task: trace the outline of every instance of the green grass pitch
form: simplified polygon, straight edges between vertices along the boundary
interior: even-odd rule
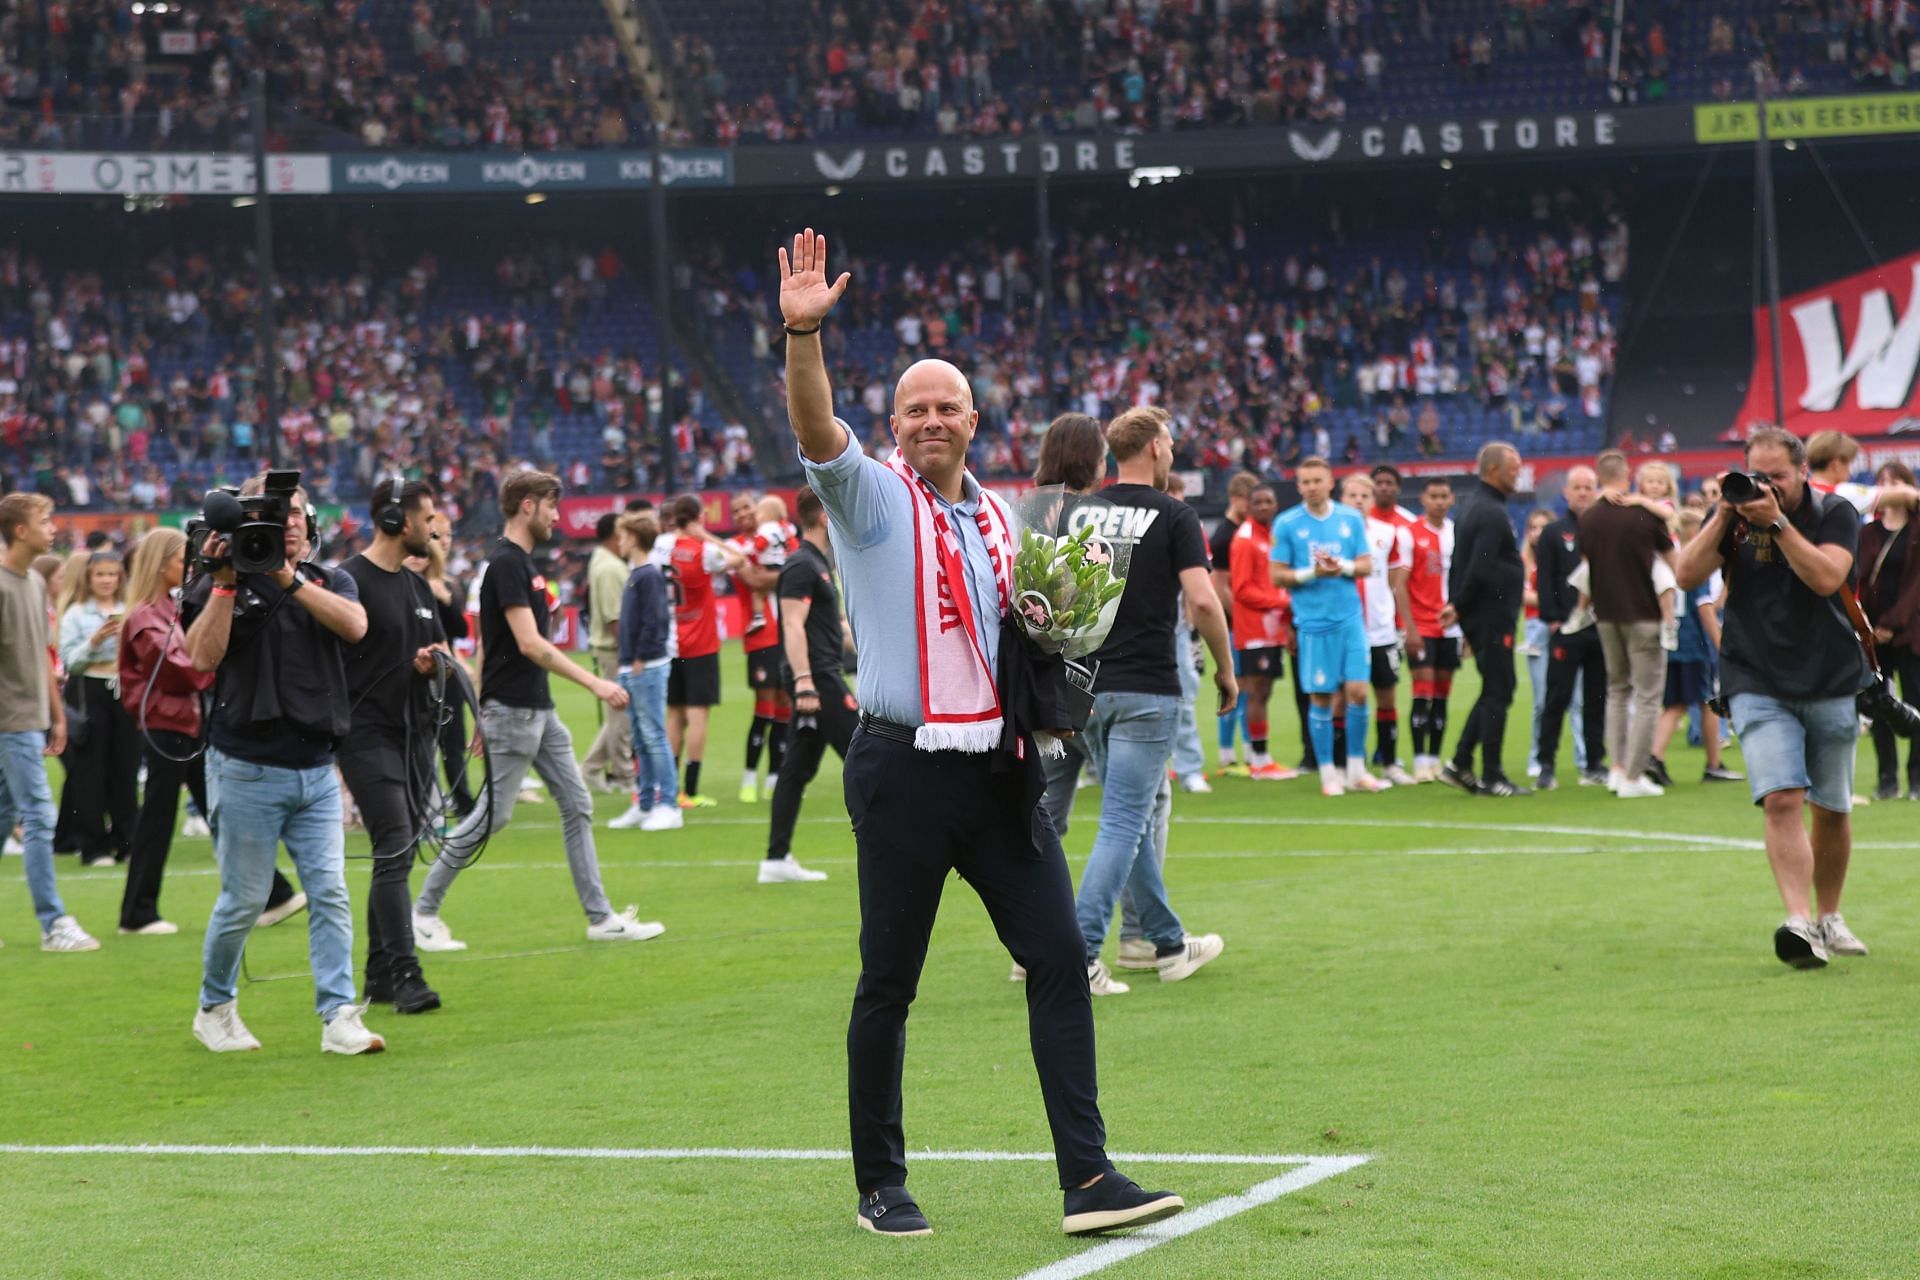
[[[1494,802],[1432,786],[1326,801],[1311,783],[1218,782],[1216,795],[1177,798],[1167,877],[1187,927],[1224,934],[1227,954],[1185,985],[1135,979],[1131,995],[1099,1001],[1102,1100],[1115,1152],[1372,1157],[1369,1162],[1130,1257],[1063,1238],[1050,1163],[921,1161],[911,1181],[937,1232],[925,1241],[881,1241],[854,1229],[851,1172],[841,1159],[615,1159],[417,1154],[255,1155],[30,1154],[21,1146],[142,1143],[408,1147],[845,1149],[844,1025],[857,967],[853,856],[833,758],[811,792],[796,853],[833,877],[823,885],[756,886],[767,808],[735,799],[748,706],[736,650],[705,770],[719,804],[676,833],[606,832],[620,801],[600,798],[598,844],[610,896],[668,924],[662,940],[627,946],[586,943],[551,804],[523,806],[443,909],[469,952],[424,958],[447,1007],[421,1018],[370,1012],[390,1051],[365,1059],[322,1058],[305,965],[304,917],[253,937],[240,1007],[265,1051],[214,1057],[190,1037],[202,929],[216,889],[208,841],[177,842],[162,903],[179,937],[113,937],[121,876],[60,861],[62,893],[105,950],[80,957],[38,953],[17,858],[0,865],[0,1277],[880,1277],[1481,1277],[1895,1277],[1920,1275],[1920,1104],[1913,1093],[1920,944],[1913,804],[1860,810],[1848,918],[1875,954],[1799,974],[1773,960],[1769,935],[1780,914],[1744,786],[1699,786],[1700,753],[1675,751],[1676,790],[1662,801],[1620,802],[1593,788]],[[908,1039],[906,1111],[909,1144],[924,1151],[1045,1152],[1049,1143],[1027,1048],[1024,1001],[975,897],[952,879]],[[1202,1206],[1284,1175],[1285,1167],[1127,1162],[1126,1171]],[[1095,829],[1099,791],[1082,791],[1069,847],[1077,869]],[[596,713],[567,685],[564,704],[583,751]],[[1525,728],[1525,690],[1508,731],[1510,770]],[[348,866],[357,909],[364,906],[365,861]],[[1275,733],[1289,759],[1299,740],[1289,715]],[[1454,694],[1456,725],[1472,697],[1470,678]]]

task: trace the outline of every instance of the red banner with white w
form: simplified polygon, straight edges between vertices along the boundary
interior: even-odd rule
[[[1782,362],[1785,427],[1803,437],[1827,428],[1867,436],[1920,431],[1920,288],[1920,252],[1782,300]],[[1755,312],[1755,354],[1751,381],[1738,425],[1772,421],[1772,355],[1767,309]]]

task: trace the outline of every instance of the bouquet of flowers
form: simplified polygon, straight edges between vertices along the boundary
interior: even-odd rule
[[[1118,537],[1129,511],[1095,495],[1077,494],[1057,485],[1030,490],[1015,507],[1020,543],[1013,569],[1015,624],[1037,652],[1064,658],[1068,683],[1080,696],[1078,724],[1090,709],[1098,665],[1080,662],[1103,646],[1114,626],[1130,563],[1133,544]]]

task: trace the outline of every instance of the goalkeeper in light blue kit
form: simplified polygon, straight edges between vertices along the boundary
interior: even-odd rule
[[[1291,591],[1294,626],[1298,639],[1297,671],[1310,698],[1309,732],[1320,767],[1323,795],[1341,796],[1348,790],[1379,791],[1392,785],[1366,771],[1367,700],[1370,690],[1371,666],[1357,581],[1371,574],[1371,553],[1362,516],[1332,501],[1333,476],[1327,460],[1311,456],[1297,465],[1296,482],[1304,502],[1274,520],[1270,555],[1273,584]],[[1348,762],[1344,774],[1334,760],[1334,703],[1344,693]]]

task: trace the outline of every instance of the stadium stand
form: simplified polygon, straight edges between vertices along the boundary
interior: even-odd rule
[[[652,423],[659,401],[656,317],[623,261],[611,250],[550,243],[492,257],[469,249],[445,265],[431,252],[388,255],[359,245],[360,269],[342,270],[340,245],[283,267],[281,308],[282,420],[290,463],[307,470],[320,502],[363,496],[386,474],[431,475],[470,510],[483,506],[498,475],[513,460],[552,466],[578,490],[644,487],[659,463]],[[253,274],[231,251],[161,251],[125,278],[74,263],[55,264],[8,247],[0,252],[0,466],[6,484],[55,493],[63,508],[189,506],[210,483],[244,475],[268,448],[258,424],[250,311]],[[708,400],[697,369],[677,370],[672,388],[678,476],[701,485],[754,479],[754,449],[744,426],[726,422]]]
[[[534,151],[634,145],[646,136],[646,110],[600,0],[369,0],[349,5],[312,5],[288,0],[172,6],[69,0],[61,5],[16,5],[0,22],[0,147],[188,149],[237,145],[248,129],[247,70],[258,60],[268,67],[275,147],[335,150],[384,148]]]
[[[1775,94],[1903,86],[1919,66],[1911,6],[1863,0],[1642,0],[1627,5],[1615,67],[1611,4],[1533,0],[1348,0],[1220,5],[995,2],[965,6],[886,0],[847,4],[812,0],[775,22],[760,0],[663,0],[673,26],[674,67],[698,91],[719,141],[1048,132],[1155,131],[1321,120],[1407,118],[1452,112],[1507,113],[1601,109],[1619,103],[1724,99],[1747,84],[1747,68],[1756,58],[1768,64]]]
[[[1106,419],[1136,401],[1160,403],[1176,415],[1182,466],[1271,470],[1311,453],[1353,462],[1469,455],[1489,438],[1517,439],[1529,453],[1591,452],[1602,445],[1615,346],[1622,326],[1629,235],[1610,194],[1538,199],[1537,218],[1453,234],[1412,230],[1323,247],[1240,226],[1153,246],[1136,235],[1085,228],[1065,232],[1056,248],[1052,375],[1055,402]],[[1043,360],[1033,319],[1034,263],[1025,248],[978,241],[930,259],[924,246],[870,227],[844,241],[858,246],[846,265],[856,279],[827,342],[842,417],[876,449],[885,449],[888,390],[908,361],[946,354],[970,371],[983,420],[977,455],[987,472],[1009,475],[1031,471],[1034,438],[1052,416],[1042,395]],[[778,321],[763,290],[737,267],[745,250],[707,247],[701,282],[735,381],[760,386],[770,413],[779,413],[778,361],[759,357]]]

